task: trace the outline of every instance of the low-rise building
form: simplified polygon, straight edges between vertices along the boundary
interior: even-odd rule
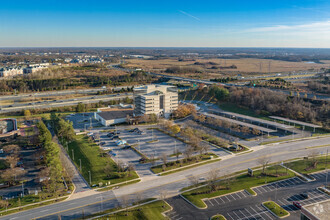
[[[109,126],[126,122],[128,117],[129,118],[133,116],[133,106],[131,105],[125,105],[119,104],[121,105],[110,106],[107,108],[99,108],[94,114],[94,118],[100,122],[103,126]]]

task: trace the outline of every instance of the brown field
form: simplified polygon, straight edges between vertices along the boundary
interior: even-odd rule
[[[270,66],[270,72],[276,73],[283,72],[281,73],[287,72],[308,70],[311,69],[330,68],[330,60],[323,61],[326,64],[319,64],[300,62],[291,62],[275,60],[263,59],[254,59],[247,59],[197,59],[193,61],[179,61],[176,59],[150,60],[136,59],[131,59],[127,60],[128,64],[125,64],[127,67],[140,68],[147,70],[152,70],[163,71],[167,68],[171,66],[187,66],[199,68],[204,69],[208,73],[212,75],[215,74],[222,74],[235,72],[236,73],[269,73],[269,64]],[[213,62],[218,64],[218,66],[227,66],[236,65],[238,69],[227,69],[223,70],[217,69],[209,69],[214,65],[207,65],[203,66],[199,65],[194,65],[195,62],[207,63],[208,62]]]

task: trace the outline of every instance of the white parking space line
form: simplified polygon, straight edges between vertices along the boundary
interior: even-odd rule
[[[244,198],[248,196],[249,195],[245,192],[247,191],[242,191],[241,194],[242,197]]]
[[[208,200],[211,205],[214,206],[212,202],[210,201],[212,200]]]
[[[255,205],[257,208],[265,214],[267,214],[265,215],[271,219],[272,219],[274,218],[270,217],[268,213],[266,213],[269,211],[261,209],[258,205]],[[266,211],[267,211],[267,212],[263,212]]]
[[[173,216],[170,218],[175,218],[180,215],[178,214]]]
[[[232,194],[228,194],[235,200],[236,200],[234,196]]]
[[[262,193],[258,188],[257,186],[257,188],[253,188],[253,190],[255,190],[258,194],[261,193]]]
[[[245,214],[240,210],[239,211],[244,217],[242,218],[246,218],[248,216]],[[245,208],[244,209],[245,211]]]
[[[225,203],[223,199],[220,197],[217,198],[221,200],[221,203]]]
[[[262,218],[264,218],[260,215],[262,214],[256,211],[256,210],[251,207],[250,207],[254,212]],[[254,216],[254,215],[253,214],[253,216]]]
[[[222,204],[223,202],[219,196],[217,199],[219,204]]]
[[[181,218],[179,218],[175,220],[180,220],[184,217],[179,217]]]
[[[213,199],[219,206],[219,202],[215,199],[217,198]]]
[[[239,218],[237,219],[241,218],[234,212],[236,211],[232,211],[232,213],[233,213]]]
[[[235,220],[228,212],[227,214],[231,219]]]
[[[224,198],[225,198],[230,202],[232,201],[227,197],[229,196],[224,196]]]
[[[266,190],[262,187],[260,187],[260,191],[261,189],[264,190],[266,192],[268,191]]]
[[[236,193],[231,195],[238,197],[238,200],[242,198],[237,194],[239,193]]]

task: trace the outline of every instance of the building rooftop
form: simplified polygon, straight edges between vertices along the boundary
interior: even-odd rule
[[[330,209],[330,200],[325,200],[327,201],[324,201],[307,205],[303,206],[301,210],[301,212],[309,218],[314,217],[313,219],[318,219],[322,220],[325,219],[329,219]]]
[[[105,120],[110,120],[115,119],[124,118],[128,115],[132,116],[133,114],[133,109],[114,109],[106,111],[96,113]]]
[[[271,118],[283,121],[289,122],[294,124],[298,124],[303,126],[315,128],[320,128],[323,126],[317,125],[316,125],[309,123],[299,121],[290,119],[277,116],[270,116],[270,118]]]

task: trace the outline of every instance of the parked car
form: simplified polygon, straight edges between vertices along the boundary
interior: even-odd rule
[[[294,201],[293,204],[294,206],[300,209],[302,208],[300,207],[302,207],[300,203],[296,201]]]
[[[100,145],[102,146],[106,144],[105,142],[101,142]]]
[[[124,149],[130,149],[132,147],[129,145],[127,145],[122,148]]]
[[[301,193],[300,196],[305,199],[308,199],[309,197],[307,193]]]
[[[115,135],[111,137],[110,140],[112,140],[120,137],[117,135]]]
[[[107,153],[111,156],[116,156],[116,153],[115,153],[111,151],[110,151]]]
[[[123,140],[120,140],[116,141],[116,143],[118,146],[123,145],[127,143],[127,141]]]

